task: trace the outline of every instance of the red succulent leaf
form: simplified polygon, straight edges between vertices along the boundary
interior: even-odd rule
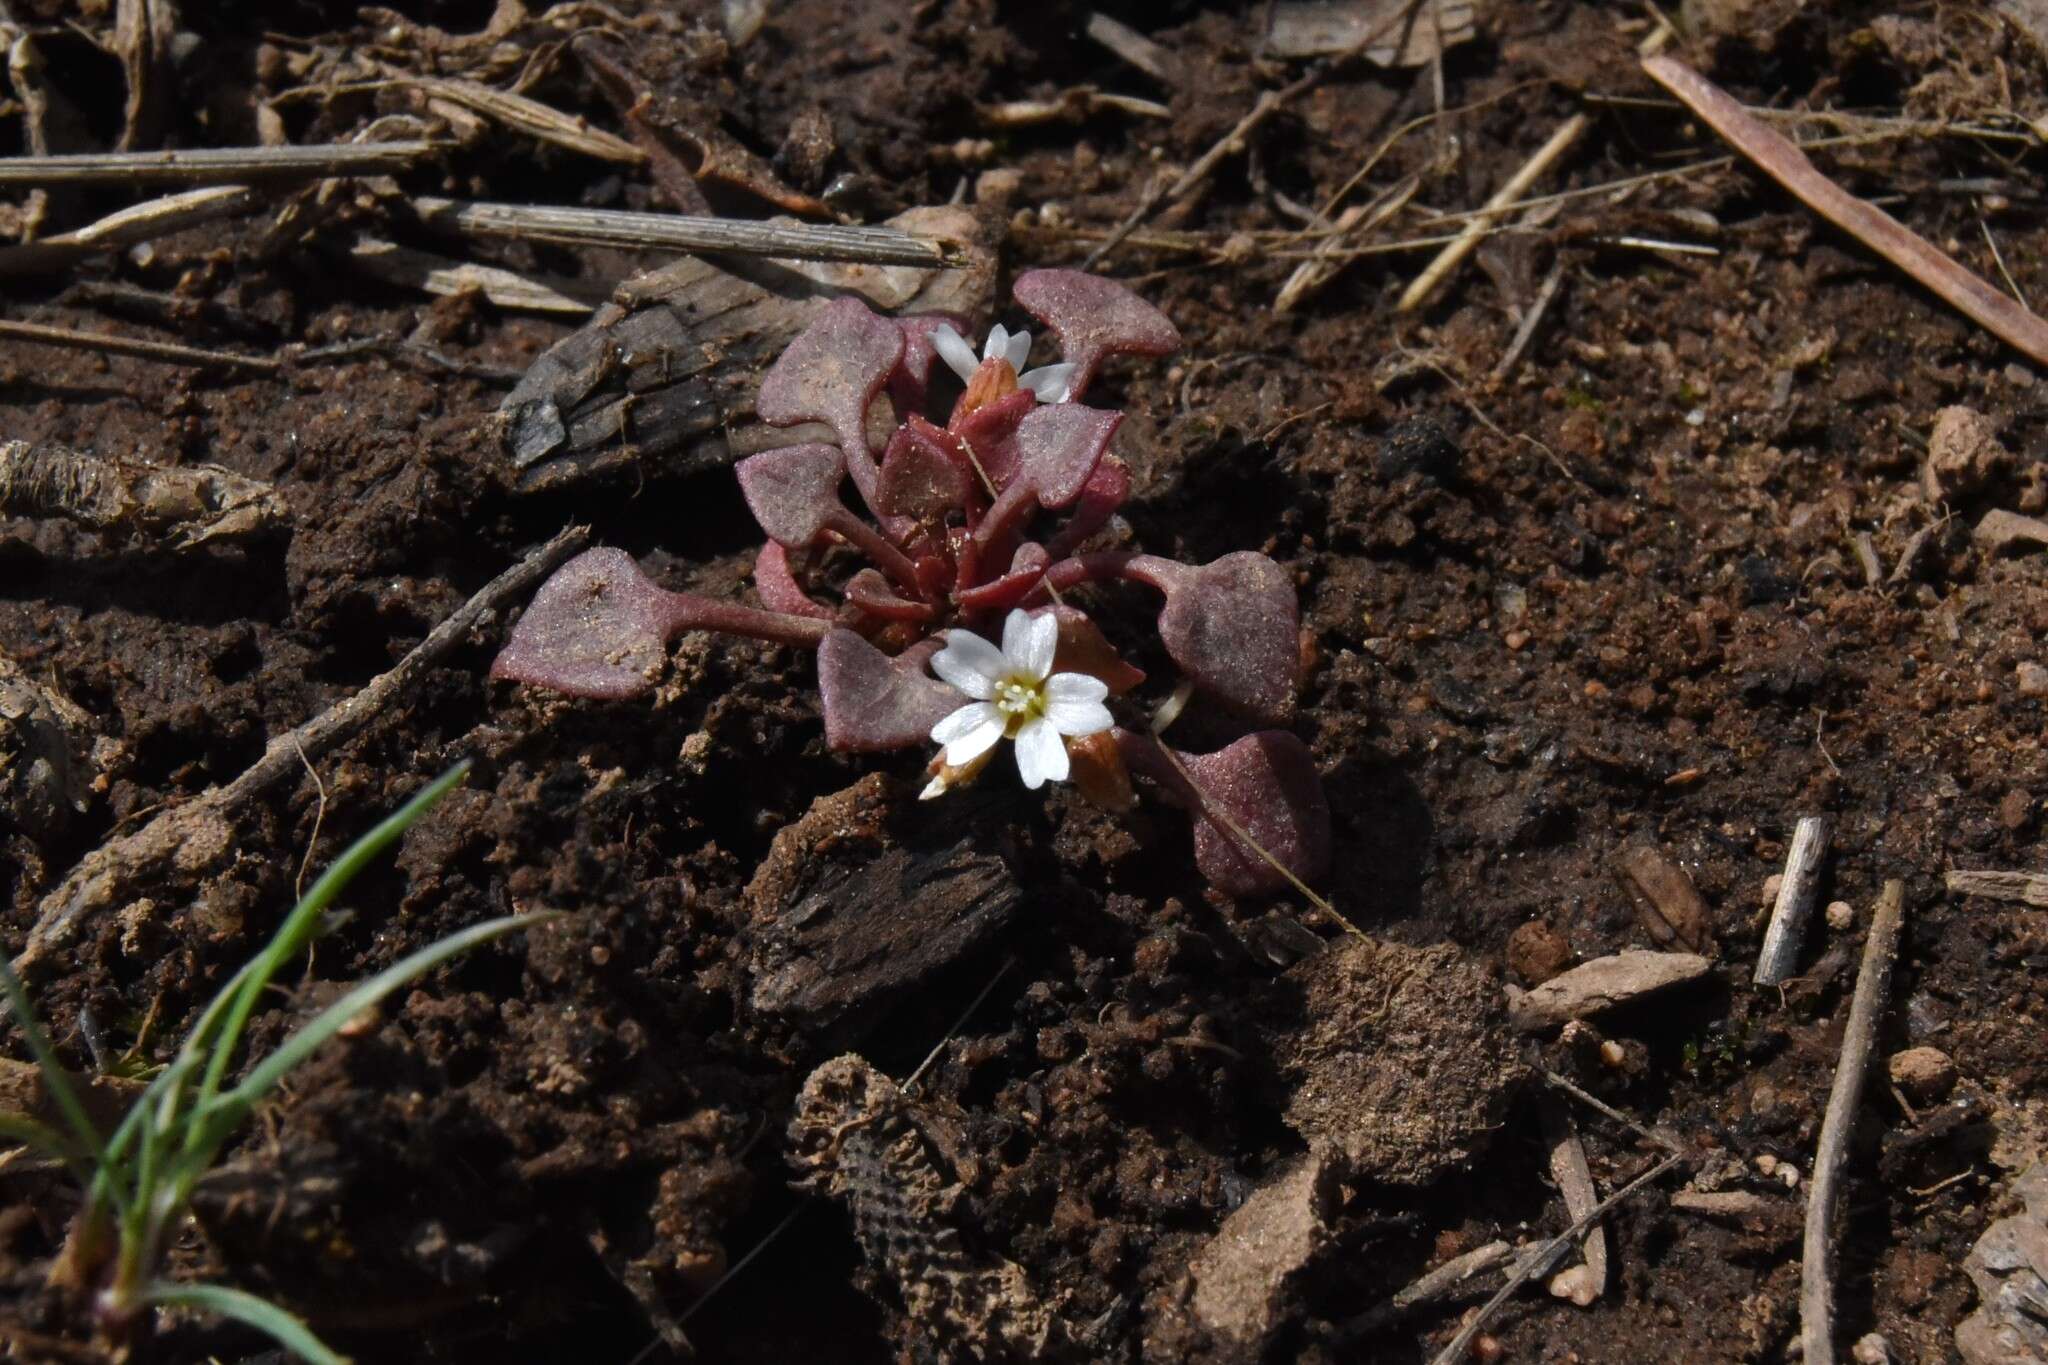
[[[765,544],[757,556],[753,575],[757,591],[765,604],[773,611],[829,620],[834,619],[834,612],[808,595],[796,579],[787,551],[781,544],[771,540]]]
[[[686,630],[704,629],[814,648],[829,628],[827,622],[802,615],[755,609],[734,603],[659,589],[623,550],[598,547],[569,560],[544,583],[492,665],[492,676],[544,686],[580,697],[606,699],[630,697],[649,690],[660,673],[669,640]]]
[[[853,631],[837,628],[826,634],[818,649],[819,682],[828,742],[835,750],[859,752],[880,751],[927,743],[932,726],[966,701],[962,693],[925,672],[925,663],[942,645],[937,639],[924,641],[892,659]]]
[[[1083,611],[1070,605],[1056,604],[1051,609],[1059,628],[1053,670],[1059,672],[1079,672],[1094,676],[1106,683],[1112,696],[1120,696],[1141,684],[1146,676],[1143,671],[1126,662],[1104,634]]]
[[[838,447],[813,443],[780,448],[752,455],[736,463],[735,474],[750,510],[766,536],[789,549],[808,548],[844,508],[838,491],[846,470],[845,457]]]
[[[877,486],[876,511],[930,523],[942,522],[950,511],[965,510],[975,498],[977,480],[955,447],[955,439],[914,414],[894,435],[883,458]]]
[[[931,330],[944,325],[961,334],[967,331],[965,320],[952,314],[923,314],[893,319],[903,336],[905,344],[903,353],[887,382],[891,398],[900,413],[921,412],[926,406],[931,368],[936,358],[936,352],[930,341]]]
[[[927,603],[908,600],[895,593],[884,576],[876,570],[865,569],[856,573],[848,582],[845,589],[845,600],[870,615],[886,620],[927,623],[936,620],[937,610]]]
[[[1016,551],[1007,570],[998,578],[956,590],[955,600],[963,610],[972,612],[989,611],[1005,611],[1018,605],[1036,589],[1044,577],[1050,559],[1042,546],[1034,542],[1025,542]]]
[[[1160,357],[1179,349],[1180,335],[1165,315],[1118,282],[1071,269],[1043,269],[1026,272],[1017,278],[1012,289],[1016,302],[1049,327],[1058,338],[1063,360],[1076,366],[1067,391],[1068,402],[1076,400],[1085,392],[1103,359],[1120,353]]]
[[[756,403],[757,415],[770,424],[784,426],[816,420],[832,426],[844,451],[849,475],[872,508],[877,470],[866,436],[866,412],[906,351],[904,333],[893,320],[877,316],[856,298],[842,297],[828,304],[811,324],[791,342],[764,376]]]
[[[1123,420],[1122,413],[1065,403],[1038,406],[1023,417],[1009,438],[985,450],[978,446],[990,476],[1005,497],[1027,488],[1040,507],[1063,508],[1079,497]]]
[[[1131,557],[1123,572],[1160,589],[1167,596],[1158,621],[1161,640],[1172,657],[1204,691],[1254,719],[1276,724],[1291,714],[1299,670],[1298,608],[1294,583],[1285,570],[1265,555],[1247,551],[1229,554],[1198,567],[1146,555]]]
[[[1131,485],[1128,467],[1114,455],[1105,455],[1086,481],[1069,520],[1047,544],[1048,552],[1056,559],[1065,558],[1103,527],[1129,497]]]
[[[574,557],[555,572],[539,590],[491,667],[491,676],[544,686],[583,698],[623,698],[649,691],[665,663],[672,595],[651,582],[624,550],[597,547]]]
[[[1027,390],[1018,390],[972,410],[950,423],[948,429],[954,436],[968,443],[999,491],[1007,479],[989,464],[989,459],[1001,459],[1001,447],[1013,434],[1019,423],[1039,406],[1035,395]]]
[[[1155,738],[1118,729],[1118,744],[1131,768],[1161,783],[1194,813],[1195,865],[1212,885],[1232,896],[1267,894],[1287,889],[1288,879],[1228,829],[1232,821],[1297,878],[1310,882],[1327,871],[1331,849],[1330,811],[1310,751],[1295,735],[1282,731],[1257,731],[1208,756],[1174,752],[1185,772],[1175,770]]]

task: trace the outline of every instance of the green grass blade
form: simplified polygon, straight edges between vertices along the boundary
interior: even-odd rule
[[[542,911],[491,920],[428,945],[353,988],[259,1061],[235,1088],[220,1095],[195,1114],[195,1126],[204,1130],[203,1143],[187,1150],[209,1156],[257,1102],[353,1018],[443,962],[484,943],[559,916],[559,912]]]
[[[0,992],[4,992],[46,1086],[80,1149],[92,1157],[96,1167],[105,1167],[107,1160],[105,1148],[78,1095],[35,1016],[24,985],[0,954]]]
[[[301,1319],[273,1303],[245,1291],[224,1286],[153,1282],[145,1287],[140,1298],[152,1306],[196,1309],[241,1322],[265,1333],[290,1352],[313,1365],[349,1365],[349,1360],[322,1343]]]
[[[230,985],[232,996],[216,1037],[201,1044],[212,1049],[195,1107],[205,1108],[219,1091],[258,1000],[282,967],[306,947],[317,930],[322,913],[357,875],[466,777],[473,765],[466,759],[449,770],[400,809],[353,843],[322,875],[290,911],[268,945]],[[215,1014],[211,1006],[194,1036],[199,1038]]]

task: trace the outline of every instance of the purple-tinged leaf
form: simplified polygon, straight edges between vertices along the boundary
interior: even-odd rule
[[[757,556],[753,575],[757,591],[763,601],[772,611],[828,620],[836,619],[832,610],[809,596],[797,580],[786,549],[780,544],[771,540],[765,544]]]
[[[930,524],[942,523],[950,512],[963,511],[978,501],[975,476],[954,448],[955,438],[914,414],[893,436],[883,459],[877,487],[877,511]]]
[[[838,628],[826,634],[818,650],[819,683],[828,742],[836,751],[873,752],[926,744],[933,725],[967,701],[962,693],[924,671],[926,662],[942,645],[937,639],[924,641],[892,659],[853,631]]]
[[[1301,664],[1296,587],[1287,572],[1265,555],[1247,551],[1228,554],[1198,568],[1144,554],[1128,561],[1123,573],[1158,588],[1167,595],[1157,624],[1163,645],[1199,688],[1236,710],[1269,724],[1283,721],[1291,714]]]
[[[757,523],[769,538],[787,548],[800,549],[811,546],[837,514],[845,514],[838,491],[845,474],[845,458],[839,448],[823,444],[803,444],[757,453],[738,462],[734,471],[744,497]]]
[[[631,697],[649,690],[661,672],[668,641],[685,630],[704,629],[814,648],[830,627],[825,621],[665,590],[655,585],[625,552],[611,547],[588,550],[562,566],[539,590],[492,666],[493,676],[552,688],[575,696],[604,699]]]
[[[1131,485],[1128,467],[1113,455],[1105,455],[1087,480],[1069,520],[1047,544],[1048,553],[1056,560],[1072,553],[1104,526],[1129,497]]]
[[[1024,415],[1008,439],[977,447],[989,475],[1005,499],[1026,488],[1040,506],[1057,509],[1068,506],[1080,496],[1124,418],[1122,413],[1068,403],[1040,406]]]
[[[1050,559],[1042,547],[1034,542],[1024,542],[1011,558],[1010,566],[997,578],[958,589],[954,599],[964,611],[1005,611],[1018,605],[1036,589],[1044,577]],[[970,543],[966,565],[972,569],[975,564]]]
[[[1233,822],[1298,879],[1312,882],[1328,869],[1331,847],[1330,811],[1311,753],[1295,735],[1282,731],[1257,731],[1208,756],[1174,752],[1186,774],[1176,770],[1153,737],[1118,729],[1118,744],[1131,768],[1161,783],[1193,812],[1196,866],[1214,887],[1236,897],[1285,891],[1288,879],[1228,828]]]
[[[999,491],[1003,483],[987,467],[987,459],[1001,444],[1009,439],[1022,419],[1038,407],[1036,397],[1027,391],[1019,390],[956,417],[949,424],[947,430],[970,446]]]
[[[968,327],[964,319],[952,314],[922,314],[893,319],[905,338],[904,352],[887,380],[890,396],[899,412],[905,414],[921,413],[926,407],[931,369],[937,354],[929,335],[939,326],[949,327],[957,334],[964,334]]]
[[[671,595],[653,584],[624,550],[596,547],[569,560],[544,583],[492,665],[491,676],[547,687],[579,697],[616,699],[650,691],[666,661]]]
[[[884,620],[929,623],[937,618],[937,610],[928,603],[908,600],[895,593],[881,574],[873,569],[865,569],[856,573],[848,582],[845,589],[845,600],[862,611]]]
[[[1254,552],[1235,552],[1198,567],[1143,554],[1098,552],[1069,557],[1056,562],[1045,575],[1046,592],[1058,592],[1091,581],[1122,577],[1152,585],[1167,596],[1158,621],[1161,642],[1198,688],[1238,711],[1265,723],[1280,723],[1291,714],[1300,668],[1298,609],[1294,586],[1286,571],[1268,557]]]
[[[1068,402],[1080,399],[1104,359],[1113,355],[1135,354],[1160,358],[1180,348],[1180,335],[1166,316],[1119,282],[1073,270],[1044,269],[1025,272],[1014,282],[1013,293],[1016,302],[1048,326],[1058,339],[1064,361],[1076,365],[1067,390]]]
[[[785,349],[763,379],[756,403],[757,415],[770,424],[784,426],[819,420],[831,426],[838,436],[850,475],[870,509],[874,504],[877,469],[866,435],[867,411],[905,352],[904,333],[893,320],[877,316],[855,297],[835,299]]]

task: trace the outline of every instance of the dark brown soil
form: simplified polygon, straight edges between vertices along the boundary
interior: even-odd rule
[[[808,658],[779,648],[688,636],[654,702],[572,703],[484,679],[497,638],[479,639],[293,789],[240,812],[229,851],[142,888],[33,984],[66,1056],[157,1059],[291,902],[297,880],[462,755],[477,775],[346,896],[353,915],[258,1027],[259,1047],[406,950],[514,907],[569,915],[440,971],[295,1076],[206,1187],[178,1268],[275,1295],[363,1360],[627,1360],[665,1329],[709,1360],[945,1358],[999,1339],[977,1320],[928,1316],[835,1200],[802,1192],[786,1131],[811,1068],[847,1049],[904,1079],[999,970],[912,1100],[931,1158],[922,1217],[951,1219],[974,1265],[1010,1265],[1067,1326],[1047,1351],[1070,1359],[1429,1359],[1457,1329],[1462,1302],[1359,1333],[1352,1320],[1451,1254],[1564,1227],[1538,1114],[1540,1062],[1686,1145],[1692,1163],[1612,1216],[1612,1286],[1586,1310],[1530,1289],[1490,1322],[1488,1344],[1516,1361],[1777,1360],[1796,1333],[1801,1198],[1757,1163],[1809,1170],[1868,913],[1884,880],[1904,879],[1911,917],[1882,1053],[1928,1043],[1953,1056],[1961,1084],[1930,1109],[1871,1086],[1851,1158],[1843,1256],[1842,1344],[1881,1331],[1900,1360],[1945,1360],[1974,1296],[1959,1263],[2048,1135],[2048,921],[2040,910],[1948,896],[1944,871],[2040,864],[2043,698],[2022,688],[2048,631],[2048,561],[1972,540],[1984,512],[2048,504],[2048,394],[2036,370],[1739,163],[1565,200],[1553,218],[1492,240],[1418,313],[1394,305],[1433,247],[1362,256],[1285,317],[1271,303],[1312,239],[1284,237],[1394,137],[1349,204],[1416,177],[1415,200],[1367,241],[1440,237],[1579,110],[1591,127],[1538,191],[1584,188],[1717,159],[1724,150],[1634,69],[1639,9],[1551,0],[1490,6],[1434,84],[1431,71],[1342,65],[1102,264],[1171,315],[1187,343],[1172,365],[1120,366],[1096,403],[1124,403],[1137,542],[1190,561],[1259,548],[1295,570],[1314,658],[1297,727],[1322,766],[1337,825],[1329,897],[1381,945],[1335,982],[1296,922],[1340,936],[1299,903],[1233,904],[1204,890],[1181,816],[1148,804],[1126,819],[992,781],[944,813],[914,802],[923,756],[845,757],[825,749]],[[513,378],[575,324],[406,292],[346,264],[359,231],[605,288],[659,257],[436,239],[407,223],[406,194],[659,209],[647,176],[497,128],[437,165],[298,205],[311,226],[278,238],[278,207],[11,283],[13,317],[262,354],[370,343],[255,377],[0,341],[4,436],[273,480],[292,512],[280,534],[180,553],[52,520],[0,520],[0,652],[90,715],[100,779],[63,827],[0,827],[9,942],[19,945],[47,891],[106,838],[243,771],[273,738],[352,693],[527,548],[580,519],[669,585],[739,596],[757,539],[729,475],[663,469],[532,498],[511,490],[491,416]],[[751,43],[732,50],[709,3],[629,29],[640,73],[843,212],[867,221],[966,192],[1015,268],[1074,263],[1148,191],[1304,68],[1260,53],[1265,6],[1108,5],[1172,54],[1169,88],[1083,37],[1087,5],[779,3]],[[1715,4],[1676,50],[1748,103],[1948,125],[1828,146],[1821,167],[1993,281],[2048,298],[2040,145],[2021,121],[2048,110],[2044,34],[1972,6]],[[420,0],[379,11],[306,1],[196,6],[162,145],[246,145],[269,99],[340,49],[372,50],[394,70],[486,77],[616,133],[621,119],[558,43],[573,29],[622,26],[597,4],[465,49],[491,5]],[[1317,1235],[1253,1344],[1217,1337],[1190,1309],[1188,1269],[1232,1212],[1304,1157],[1297,1091],[1335,1054],[1388,1128],[1318,1191]],[[1706,901],[1713,982],[1561,1042],[1507,1038],[1481,1015],[1524,966],[1660,945],[1616,877],[1616,855],[1649,840],[1678,862]],[[0,1249],[18,1357],[94,1356],[84,1320],[37,1290],[71,1207],[61,1177],[27,1162],[0,1166]],[[1816,927],[1794,984],[1751,988],[1764,899],[1798,815],[1836,822],[1825,899],[1851,903],[1858,928]],[[108,148],[123,122],[110,5],[19,4],[88,148]],[[906,891],[855,968],[780,923],[798,897],[882,870]],[[1930,498],[1920,472],[1938,411],[1958,404],[1984,416],[2011,458]],[[279,101],[292,140],[325,143],[426,105],[397,87]],[[991,130],[985,110],[1087,84],[1169,107]],[[157,1335],[151,1359],[236,1359],[266,1348],[246,1332],[185,1320]],[[1653,1160],[1623,1127],[1578,1111],[1603,1193]],[[1669,1206],[1682,1181],[1770,1196],[1770,1215],[1725,1224]],[[45,232],[69,229],[139,197],[127,186],[54,195]],[[175,317],[116,314],[78,281],[113,281],[177,300]],[[1553,265],[1562,285],[1513,370],[1494,372]],[[713,207],[759,216],[761,200],[724,185]],[[1316,1010],[1361,1022],[1348,1055]],[[795,1213],[757,1260],[702,1296]]]

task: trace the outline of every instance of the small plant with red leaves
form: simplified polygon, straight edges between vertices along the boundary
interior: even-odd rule
[[[1068,594],[1098,582],[1131,581],[1162,593],[1159,639],[1194,688],[1250,722],[1276,726],[1291,716],[1299,673],[1298,610],[1291,578],[1266,555],[1239,551],[1198,566],[1131,551],[1088,548],[1132,490],[1128,467],[1110,450],[1124,415],[1080,403],[1107,358],[1168,355],[1180,345],[1173,324],[1123,285],[1072,270],[1033,270],[1016,279],[1013,297],[1058,339],[1062,362],[1027,371],[1031,334],[995,327],[977,356],[951,316],[880,317],[854,298],[836,299],[787,348],[763,380],[756,410],[774,426],[821,423],[836,439],[777,448],[739,461],[735,474],[766,539],[753,571],[761,607],[659,589],[620,549],[593,549],[566,564],[542,588],[493,666],[493,674],[586,698],[625,698],[651,689],[673,637],[687,630],[719,631],[816,649],[827,741],[838,750],[868,752],[938,743],[927,797],[973,779],[1008,736],[1027,787],[1072,776],[1085,794],[1114,806],[1129,803],[1133,770],[1196,813],[1196,861],[1212,883],[1236,895],[1272,889],[1287,877],[1318,876],[1328,859],[1328,813],[1309,752],[1289,731],[1264,729],[1209,755],[1176,754],[1149,734],[1113,727],[1106,703],[1144,681]],[[935,361],[943,361],[965,384],[943,427],[923,415]],[[894,419],[887,441],[871,443],[879,415]],[[866,516],[843,500],[849,482]],[[867,562],[848,573],[846,549]]]

